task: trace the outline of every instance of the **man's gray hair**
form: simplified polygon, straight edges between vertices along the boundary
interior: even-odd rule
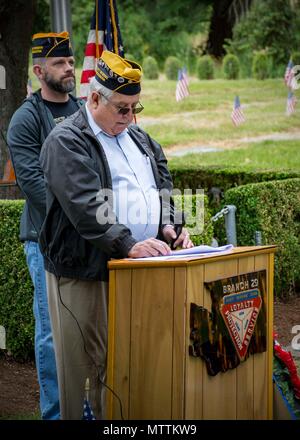
[[[35,57],[37,58],[33,58],[33,65],[37,65],[44,66],[46,62],[46,58],[44,57]]]
[[[100,93],[102,95],[104,95],[100,98],[107,103],[107,99],[106,101],[105,98],[109,99],[113,96],[114,92],[101,84],[93,77],[90,82],[89,87],[88,99],[90,99],[90,97],[93,91]],[[104,100],[103,99],[104,96]]]

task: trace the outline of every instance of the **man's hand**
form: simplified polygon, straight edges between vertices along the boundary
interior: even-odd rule
[[[182,228],[182,230],[179,236],[177,237],[174,227],[170,225],[166,225],[163,229],[162,233],[166,241],[169,243],[176,239],[173,246],[174,250],[177,246],[180,246],[185,249],[190,248],[194,246],[191,240],[190,239],[189,234],[186,228]]]
[[[154,238],[150,238],[143,241],[137,243],[132,247],[128,253],[128,258],[136,258],[149,257],[154,256],[154,257],[162,255],[169,255],[171,251],[168,245],[164,242],[160,240]]]

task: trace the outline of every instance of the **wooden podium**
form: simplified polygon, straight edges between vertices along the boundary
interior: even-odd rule
[[[257,246],[253,247],[238,247],[227,253],[189,257],[178,260],[154,261],[114,260],[110,262],[108,369],[107,383],[121,400],[124,420],[137,419],[179,420],[204,419],[271,419],[273,395],[272,378],[273,346],[272,338],[273,320],[273,275],[275,246]],[[190,336],[190,304],[194,303],[211,310],[211,296],[204,283],[257,271],[266,271],[266,288],[264,294],[266,329],[266,352],[252,354],[235,368],[212,376],[208,375],[205,363],[202,358],[189,356]],[[107,395],[107,415],[109,419],[121,419],[120,405],[116,397],[108,390]]]

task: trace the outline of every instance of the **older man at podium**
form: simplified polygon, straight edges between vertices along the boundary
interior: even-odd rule
[[[182,216],[176,217],[171,197],[172,181],[162,149],[148,134],[135,125],[130,125],[135,115],[143,110],[140,97],[142,69],[138,64],[104,50],[97,66],[96,75],[92,80],[87,103],[73,116],[53,130],[42,147],[41,164],[44,172],[47,191],[47,215],[41,231],[40,244],[45,260],[49,305],[54,337],[60,395],[61,414],[63,419],[81,419],[86,377],[91,382],[90,401],[96,418],[104,418],[104,397],[106,371],[107,331],[107,286],[108,278],[107,263],[110,258],[135,258],[170,254],[170,244],[187,248],[193,246],[186,229],[182,227]]]

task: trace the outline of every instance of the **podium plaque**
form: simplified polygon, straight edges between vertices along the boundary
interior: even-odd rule
[[[107,383],[121,401],[122,415],[125,420],[136,419],[148,420],[237,419],[272,419],[273,388],[272,380],[273,344],[272,336],[273,322],[273,279],[275,246],[236,247],[229,252],[151,261],[145,259],[136,261],[128,259],[110,261],[108,366]],[[109,419],[121,419],[120,403],[111,391],[107,391],[107,415]]]

